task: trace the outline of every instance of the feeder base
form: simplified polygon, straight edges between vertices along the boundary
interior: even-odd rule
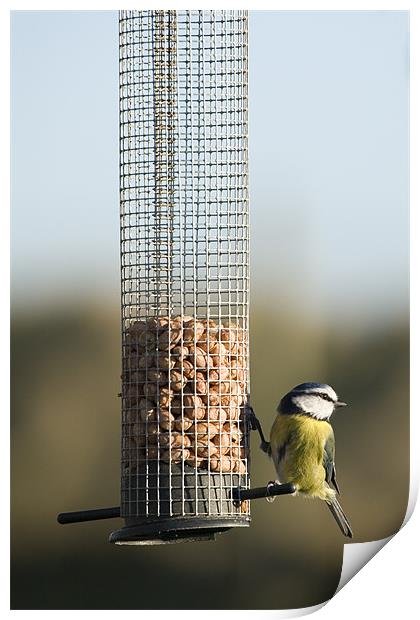
[[[182,542],[194,542],[215,540],[216,534],[225,532],[234,527],[248,527],[250,522],[249,518],[172,518],[166,519],[147,521],[135,524],[128,524],[124,527],[111,533],[109,538],[109,542],[121,545],[148,545],[171,544]]]

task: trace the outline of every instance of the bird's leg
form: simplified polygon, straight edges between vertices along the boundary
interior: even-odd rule
[[[268,453],[270,446],[270,442],[267,442],[264,436],[262,428],[260,422],[256,416],[254,410],[248,403],[247,408],[247,414],[252,430],[257,430],[260,436],[261,441],[260,448],[263,452]]]

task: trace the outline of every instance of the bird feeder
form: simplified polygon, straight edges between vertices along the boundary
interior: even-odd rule
[[[249,525],[248,504],[234,505],[231,488],[248,485],[248,433],[243,413],[248,394],[248,312],[249,266],[247,170],[247,16],[245,11],[122,11],[120,17],[120,89],[122,392],[121,514],[127,526],[111,535],[112,542],[156,542],[164,540],[205,536],[232,527]]]
[[[122,389],[121,486],[121,507],[59,516],[62,522],[121,516],[126,525],[111,534],[110,541],[119,544],[152,544],[209,539],[230,528],[250,525],[249,501],[245,498],[249,483],[249,420],[246,414],[249,392],[249,234],[248,211],[248,11],[146,10],[120,11],[120,181]]]

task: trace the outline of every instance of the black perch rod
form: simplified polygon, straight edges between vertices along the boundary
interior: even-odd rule
[[[295,484],[289,483],[281,484],[275,483],[269,483],[267,486],[248,489],[240,488],[240,487],[233,489],[233,496],[234,501],[239,502],[244,500],[248,500],[271,497],[282,495],[293,494],[296,490]]]
[[[61,524],[77,523],[82,522],[105,519],[120,517],[120,507],[120,506],[107,508],[61,513],[57,517],[57,521]]]
[[[292,483],[280,484],[270,482],[267,486],[248,489],[240,488],[240,487],[233,489],[232,497],[235,502],[240,502],[244,500],[250,500],[294,493],[296,489]],[[62,524],[76,523],[104,519],[117,518],[121,516],[119,506],[107,508],[60,513],[57,517],[57,521]]]

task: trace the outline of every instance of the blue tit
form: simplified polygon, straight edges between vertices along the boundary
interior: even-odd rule
[[[347,403],[340,402],[334,389],[326,384],[308,382],[298,385],[283,397],[277,409],[278,413],[271,429],[269,445],[265,448],[273,460],[280,481],[294,484],[298,494],[323,500],[333,515],[344,536],[351,538],[353,534],[350,524],[335,495],[340,493],[336,478],[335,459],[335,442],[333,430],[328,421],[336,408],[345,406]]]

